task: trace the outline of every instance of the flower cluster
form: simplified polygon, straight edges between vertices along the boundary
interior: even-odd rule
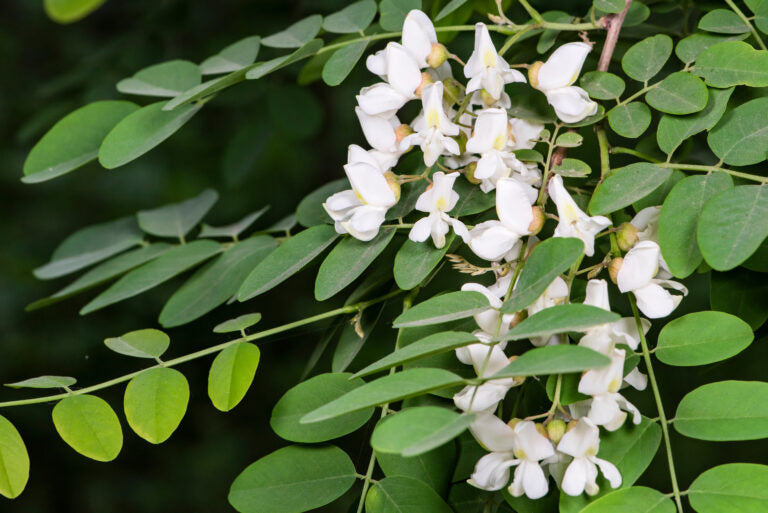
[[[582,373],[577,390],[587,398],[530,419],[503,420],[495,415],[510,389],[523,384],[525,378],[491,378],[517,357],[507,357],[503,335],[524,317],[569,301],[571,282],[558,276],[535,302],[520,313],[502,314],[500,308],[515,286],[511,265],[527,257],[523,248],[532,248],[548,214],[543,211],[548,196],[555,205],[558,223],[552,236],[581,239],[586,257],[595,255],[595,238],[613,225],[608,217],[587,215],[567,190],[560,175],[554,174],[544,183],[539,165],[518,159],[515,151],[532,149],[539,141],[545,126],[532,121],[510,117],[511,98],[505,91],[505,84],[527,81],[525,76],[506,62],[496,49],[485,24],[476,24],[474,50],[463,68],[466,86],[454,78],[450,61],[459,60],[437,41],[435,29],[425,13],[414,9],[405,19],[401,43],[392,42],[365,61],[368,69],[383,80],[360,91],[356,112],[370,150],[352,144],[345,169],[351,188],[328,197],[324,206],[339,233],[348,233],[362,241],[375,238],[389,211],[399,200],[401,182],[424,179],[431,183],[416,201],[415,209],[426,214],[410,228],[409,239],[419,243],[430,239],[436,248],[444,247],[451,228],[477,257],[492,263],[497,282],[488,287],[475,283],[464,283],[462,290],[479,292],[488,299],[488,309],[475,315],[477,342],[455,350],[458,360],[473,367],[482,384],[469,385],[454,396],[456,408],[476,416],[469,430],[489,453],[478,461],[469,483],[484,490],[507,489],[514,496],[542,497],[548,493],[550,475],[567,495],[596,494],[598,469],[614,488],[621,485],[621,475],[613,464],[598,457],[601,430],[617,431],[630,415],[634,424],[641,422],[640,412],[619,393],[624,386],[645,389],[647,378],[636,368],[625,374],[626,352],[635,350],[651,322],[626,318],[585,330],[578,344],[603,354],[611,363]],[[650,207],[614,231],[626,257],[611,260],[609,273],[621,292],[633,292],[640,310],[650,319],[670,315],[682,298],[667,289],[688,292],[669,275],[655,239],[659,207]],[[564,43],[545,61],[529,66],[528,83],[543,93],[562,123],[577,123],[598,111],[583,89],[573,85],[592,47],[585,42]],[[460,174],[484,193],[495,191],[495,216],[468,227],[453,212],[461,197],[453,188]],[[418,146],[427,170],[422,175],[396,176],[392,171],[402,154]],[[585,304],[610,311],[607,281],[594,278],[587,283]],[[421,112],[407,125],[397,117],[405,103],[421,101]],[[568,343],[568,337],[564,334],[533,338],[531,344],[538,346]]]

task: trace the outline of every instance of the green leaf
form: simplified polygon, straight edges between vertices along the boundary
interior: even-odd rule
[[[395,282],[401,290],[411,290],[420,284],[442,260],[455,238],[455,234],[451,233],[446,236],[446,241],[443,248],[437,248],[430,244],[418,243],[407,239],[398,251],[395,257],[393,270]]]
[[[768,114],[768,98],[759,98],[747,102],[732,110],[726,112],[721,121],[710,133],[707,140],[710,149],[727,164],[738,166],[755,164],[764,161],[768,155],[768,127],[765,123],[765,119]]]
[[[694,113],[700,111],[706,107],[708,100],[708,89],[700,79],[686,72],[676,72],[669,75],[655,88],[647,92],[645,99],[648,104],[655,109],[665,113],[681,115]]]
[[[726,41],[714,45],[708,48],[700,54],[696,61],[696,65],[692,72],[705,79],[707,85],[723,88],[738,85],[746,85],[752,87],[763,87],[768,86],[768,52],[762,50],[758,51],[747,43],[739,41]]]
[[[313,510],[321,507],[340,497],[355,484],[355,467],[345,452],[334,446],[305,447],[299,446],[289,446],[280,449],[258,460],[247,467],[235,480],[230,489],[228,500],[235,509],[242,513],[295,513]]]
[[[556,140],[555,145],[561,147],[572,148],[580,146],[583,142],[583,137],[576,132],[572,132],[568,131],[559,135]]]
[[[545,29],[542,32],[537,43],[536,48],[537,53],[541,54],[550,51],[561,31],[552,29]],[[547,11],[542,13],[542,17],[545,21],[555,23],[571,23],[574,17],[562,11]]]
[[[327,248],[338,236],[333,226],[321,225],[303,231],[287,239],[274,251],[267,256],[248,276],[240,288],[238,296],[239,301],[244,301],[269,290],[281,283],[299,271]]]
[[[691,313],[667,323],[659,334],[656,356],[661,361],[669,365],[684,366],[704,365],[730,358],[748,347],[754,338],[751,328],[747,323],[735,316],[715,310]]]
[[[670,498],[658,491],[647,487],[631,487],[617,490],[606,494],[588,505],[579,513],[613,513],[617,512],[626,513],[676,513],[676,507]]]
[[[270,233],[275,233],[288,232],[297,225],[297,219],[295,214],[289,214],[272,225],[263,231]]]
[[[768,188],[763,185],[748,185],[728,189],[714,196],[703,208],[697,230],[697,239],[705,261],[716,270],[722,271],[731,269],[741,264],[753,254],[768,235],[768,225],[765,221],[768,217]]]
[[[144,95],[162,97],[174,97],[191,88],[201,84],[201,75],[200,68],[194,63],[183,60],[173,60],[154,65],[143,69],[139,71],[131,77],[121,80],[116,86],[118,91],[125,94]]]
[[[187,244],[175,247],[169,250],[160,257],[132,271],[125,275],[81,309],[79,314],[84,315],[139,294],[148,290],[201,263],[222,250],[219,244],[210,240],[197,240]]]
[[[488,300],[483,294],[473,291],[455,291],[433,297],[414,306],[397,317],[392,324],[396,328],[423,326],[442,323],[472,316],[490,308]]]
[[[343,239],[328,255],[320,266],[315,283],[315,298],[320,301],[330,298],[358,278],[387,246],[396,233],[395,228],[381,229],[379,234],[371,241],[361,241],[351,236]]]
[[[768,383],[753,381],[722,381],[704,385],[687,394],[679,403],[674,420],[674,427],[682,435],[701,440],[724,441],[754,440],[768,437]]]
[[[130,332],[118,337],[108,338],[104,340],[105,345],[114,352],[124,355],[139,358],[158,358],[164,354],[168,348],[170,343],[170,339],[167,334],[159,330],[153,329],[144,329]]]
[[[50,262],[34,270],[34,275],[39,279],[51,279],[69,274],[106,259],[142,242],[143,236],[137,225],[135,218],[131,217],[126,217],[117,220],[90,226],[81,229],[66,238],[56,249],[53,253]]]
[[[650,124],[651,120],[651,112],[647,105],[643,103],[635,101],[625,105],[618,105],[610,110],[607,115],[610,126],[618,135],[629,138],[636,138],[643,134]]]
[[[143,107],[125,117],[111,129],[104,139],[99,149],[98,155],[100,164],[107,169],[112,169],[123,165],[136,159],[149,151],[172,135],[188,121],[200,109],[202,105],[187,105],[172,112],[167,112],[162,109],[166,102],[160,101]]]
[[[329,59],[323,67],[322,74],[322,79],[327,85],[334,86],[341,84],[346,78],[361,58],[367,46],[368,42],[365,40],[347,45],[337,50]]]
[[[128,252],[113,258],[95,267],[81,276],[64,288],[49,297],[41,299],[27,305],[26,311],[31,311],[48,306],[73,296],[112,279],[159,256],[169,249],[170,245],[163,243],[154,243]]]
[[[127,421],[131,428],[142,438],[153,444],[159,444],[167,440],[178,427],[186,412],[189,399],[189,385],[184,375],[175,369],[159,367],[143,371],[129,382],[126,388],[124,400],[124,408]]]
[[[643,416],[640,424],[636,425],[628,421],[618,430],[600,433],[599,457],[614,463],[622,475],[622,487],[629,487],[637,481],[654,458],[661,443],[662,433],[659,424]]]
[[[125,117],[140,108],[132,102],[110,100],[93,102],[72,112],[57,122],[34,146],[24,162],[22,182],[27,183],[38,183],[52,179],[70,172],[97,158],[101,143],[112,128]]]
[[[266,62],[253,64],[253,67],[244,68],[246,69],[245,79],[252,80],[258,79],[272,72],[287,66],[316,53],[323,45],[323,40],[318,38],[308,42],[290,54],[278,57]]]
[[[74,395],[65,398],[58,402],[54,408],[52,414],[54,425],[61,438],[77,452],[91,459],[104,462],[114,460],[120,452],[123,444],[123,436],[118,417],[106,401],[93,395]]]
[[[701,53],[713,45],[726,41],[732,41],[741,40],[745,38],[747,34],[725,36],[699,32],[686,37],[678,41],[675,52],[679,59],[685,63],[691,63],[697,59]]]
[[[310,412],[342,396],[359,388],[365,384],[362,379],[351,379],[352,375],[348,373],[327,373],[316,376],[296,385],[285,393],[273,408],[270,424],[275,433],[289,441],[305,443],[317,443],[341,437],[357,430],[369,420],[375,411],[371,406],[331,419],[310,424],[300,424],[300,419]]]
[[[218,333],[226,333],[243,331],[248,328],[258,323],[262,317],[260,313],[243,314],[236,318],[225,321],[219,324],[213,328],[213,332]]]
[[[662,254],[672,274],[678,278],[684,278],[693,273],[703,260],[697,241],[697,227],[702,209],[712,197],[722,191],[733,187],[732,180],[729,175],[719,172],[710,174],[686,177],[674,186],[663,203],[658,223],[658,240]]]
[[[380,16],[379,23],[382,28],[387,31],[401,31],[405,18],[410,11],[414,9],[422,9],[421,0],[382,0],[379,5]]]
[[[252,383],[260,360],[260,351],[257,346],[246,342],[238,342],[231,345],[218,354],[211,365],[208,377],[208,395],[214,407],[221,411],[229,411],[239,404],[246,394]]]
[[[768,466],[748,463],[732,463],[717,466],[709,469],[697,477],[690,486],[688,496],[692,508],[699,513],[739,513],[743,512],[758,513],[768,513]]]
[[[588,92],[589,96],[595,99],[606,100],[610,100],[618,98],[622,95],[625,89],[625,83],[622,78],[612,73],[601,71],[591,71],[584,74],[580,80],[580,85]]]
[[[583,332],[588,328],[598,325],[617,321],[621,317],[617,314],[594,306],[574,303],[570,304],[556,305],[542,310],[527,318],[503,336],[503,340],[519,340],[534,337],[541,337],[571,331]]]
[[[375,0],[360,0],[349,5],[341,10],[324,18],[322,25],[323,29],[328,32],[344,34],[355,33],[365,30],[371,23],[376,15],[377,8]]]
[[[632,203],[632,208],[637,212],[648,207],[661,205],[664,201],[671,190],[676,184],[687,176],[681,171],[673,168],[671,173],[668,177],[659,187],[643,198]]]
[[[454,189],[459,195],[459,200],[451,211],[451,216],[460,217],[483,212],[495,207],[495,192],[485,193],[476,185],[470,183],[465,179],[461,178],[456,181],[454,185]],[[416,198],[414,198],[413,204],[415,207]]]
[[[572,158],[564,158],[560,163],[553,166],[552,171],[564,177],[579,178],[583,178],[589,176],[591,173],[591,168],[587,163],[581,160]]]
[[[520,276],[510,299],[503,304],[501,311],[505,313],[510,313],[520,311],[536,301],[557,276],[567,270],[583,255],[584,245],[581,240],[574,238],[550,238],[536,245],[529,256]]]
[[[525,352],[511,363],[493,376],[493,379],[511,377],[556,374],[561,374],[573,372],[579,372],[593,368],[607,366],[610,362],[609,358],[589,348],[573,345],[559,345],[534,348]]]
[[[469,333],[450,331],[445,331],[428,336],[399,349],[379,360],[369,365],[354,375],[360,377],[368,375],[419,359],[437,354],[478,342],[477,338]]]
[[[222,237],[231,238],[236,240],[241,233],[246,230],[268,210],[270,206],[265,206],[259,210],[250,214],[238,221],[229,225],[218,227],[214,227],[204,223],[202,224],[200,232],[198,235],[199,238],[215,238]]]
[[[365,504],[365,513],[404,513],[408,512],[451,513],[452,509],[433,489],[426,484],[418,480],[402,476],[391,476],[383,479],[373,484],[366,495]]]
[[[44,0],[43,4],[46,14],[54,21],[61,24],[68,24],[79,20],[85,17],[102,5],[106,0]]]
[[[727,312],[737,316],[746,321],[756,331],[768,318],[768,283],[761,274],[740,268],[726,273],[713,272],[711,277],[710,300],[712,309]]]
[[[208,58],[200,64],[200,70],[203,75],[225,73],[230,73],[241,69],[252,64],[255,60],[259,52],[261,40],[259,36],[251,36],[240,40],[222,49],[219,53]]]
[[[13,424],[5,418],[0,415],[0,468],[5,469],[0,476],[0,494],[10,499],[18,497],[24,489],[28,480],[30,463],[28,453],[23,440]]]
[[[528,149],[519,149],[512,152],[518,160],[532,162],[544,163],[544,159],[543,155],[539,152],[534,150]]]
[[[239,287],[254,268],[278,246],[271,236],[261,235],[237,243],[215,259],[197,271],[173,294],[163,308],[159,316],[159,323],[165,327],[174,327],[188,323],[210,312],[237,294]]]
[[[659,122],[656,135],[658,145],[665,153],[670,154],[685,140],[704,130],[709,130],[716,125],[723,115],[734,88],[725,89],[715,89],[709,90],[707,105],[703,110],[695,114],[682,117],[664,115]]]
[[[608,13],[620,13],[624,8],[625,4],[625,0],[593,0],[593,4],[594,8]]]
[[[650,163],[641,162],[628,165],[613,171],[595,191],[589,205],[589,212],[593,215],[602,215],[611,213],[626,207],[650,194],[660,186],[671,175],[672,169],[658,167]]]
[[[747,33],[750,29],[738,15],[729,9],[714,9],[703,16],[699,21],[698,28],[709,32],[727,34],[736,34]]]
[[[264,38],[260,41],[264,46],[278,48],[299,48],[311,41],[318,33],[322,25],[322,16],[318,15],[311,15],[293,24],[284,30]]]
[[[465,4],[468,0],[450,0],[440,11],[434,19],[434,21],[438,21],[447,16],[458,9]]]
[[[416,456],[408,457],[390,453],[378,453],[374,452],[376,461],[386,477],[398,477],[410,478],[427,485],[441,496],[447,495],[457,458],[457,448],[455,443],[449,443],[430,451]]]
[[[34,388],[38,389],[59,388],[64,388],[72,386],[76,383],[76,378],[65,376],[54,376],[46,375],[44,376],[30,378],[17,382],[6,384],[6,386],[13,388]]]
[[[139,225],[146,233],[161,237],[172,237],[182,239],[198,224],[218,199],[218,194],[213,189],[204,189],[199,195],[181,202],[167,205],[155,209],[139,211],[137,217]]]
[[[768,34],[768,4],[763,0],[745,0],[746,4],[755,15],[754,20],[755,25],[763,34]]]
[[[673,41],[669,36],[662,34],[658,34],[646,38],[630,47],[626,52],[622,58],[621,64],[624,71],[627,75],[637,81],[644,82],[655,76],[662,68],[670,56],[673,48]]]
[[[340,416],[348,413],[366,409],[372,406],[396,401],[463,383],[463,379],[457,375],[446,370],[433,368],[412,368],[377,379],[351,391],[303,416],[299,421],[303,424],[310,424]]]
[[[333,224],[332,220],[323,207],[323,203],[332,195],[350,187],[349,182],[346,178],[341,178],[328,183],[315,190],[303,198],[299,203],[296,210],[296,214],[299,224],[305,227],[310,227],[323,224]]]
[[[448,442],[461,434],[474,419],[474,415],[461,415],[452,410],[435,406],[425,406],[421,407],[408,408],[382,419],[376,426],[371,437],[371,445],[377,453],[391,453],[400,454],[407,457],[424,453]]]

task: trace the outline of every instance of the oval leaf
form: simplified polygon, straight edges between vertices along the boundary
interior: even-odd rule
[[[714,9],[703,16],[699,21],[698,28],[710,32],[729,34],[737,34],[749,32],[749,28],[741,18],[734,12],[728,9]]]
[[[371,445],[377,453],[392,453],[412,456],[423,453],[440,446],[456,437],[465,431],[474,418],[474,415],[461,415],[452,410],[435,406],[425,406],[405,409],[393,415],[390,415],[381,420],[376,426],[371,437]]]
[[[643,134],[650,124],[651,120],[651,114],[650,110],[644,103],[638,102],[632,102],[625,105],[619,105],[611,109],[607,115],[611,129],[619,135],[629,138],[636,138]]]
[[[261,42],[265,46],[279,48],[299,48],[311,41],[316,36],[320,29],[322,24],[322,16],[318,15],[312,15],[293,24],[281,32],[263,38]]]
[[[34,388],[38,389],[59,388],[65,388],[70,387],[78,381],[75,378],[66,376],[56,376],[46,375],[44,376],[35,377],[13,383],[7,384],[5,385],[12,388]]]
[[[47,14],[53,21],[63,24],[71,23],[83,18],[102,5],[106,0],[44,0],[43,5]]]
[[[375,0],[361,0],[347,6],[343,9],[326,17],[323,21],[322,27],[327,32],[347,34],[348,33],[355,33],[365,30],[372,22],[376,14],[377,6]]]
[[[589,204],[589,212],[593,215],[608,214],[630,205],[652,193],[670,176],[672,169],[661,168],[649,163],[635,163],[613,171],[596,190]]]
[[[224,333],[244,331],[246,329],[258,323],[262,317],[260,313],[253,313],[251,314],[245,314],[236,318],[225,321],[214,327],[213,332],[218,333]]]
[[[90,395],[74,395],[62,399],[53,409],[52,416],[55,427],[61,438],[77,452],[96,461],[113,461],[118,455],[123,445],[123,435],[117,415],[107,402],[98,397]]]
[[[365,513],[414,513],[418,512],[441,513],[453,513],[451,507],[428,485],[418,480],[402,476],[393,476],[384,478],[371,486],[365,500]]]
[[[670,56],[673,48],[673,41],[669,36],[662,34],[658,34],[644,39],[628,49],[622,58],[622,67],[626,74],[637,81],[644,82],[656,75],[664,65]]]
[[[692,73],[705,79],[707,85],[723,88],[738,85],[744,85],[752,87],[763,87],[768,86],[768,53],[763,50],[756,50],[747,43],[739,41],[724,41],[707,48],[697,57],[695,67]]]
[[[153,329],[144,329],[127,333],[119,337],[109,338],[105,339],[104,343],[111,350],[124,355],[141,358],[159,358],[169,347],[170,339],[167,334],[159,330]]]
[[[631,487],[614,491],[607,494],[591,503],[580,512],[583,513],[614,513],[619,511],[623,513],[675,513],[676,509],[674,504],[670,498],[658,491],[647,487]]]
[[[28,453],[22,438],[12,423],[0,415],[0,467],[4,470],[0,475],[0,494],[10,499],[18,497],[24,489],[28,480],[30,463]]]
[[[582,332],[591,327],[607,323],[619,321],[620,315],[594,306],[582,304],[565,304],[563,305],[556,305],[542,310],[527,318],[503,336],[502,340],[517,340],[535,337],[547,337],[554,334],[571,331]]]
[[[748,347],[754,338],[751,328],[747,323],[735,316],[726,313],[713,311],[706,311],[687,314],[666,324],[659,335],[656,355],[659,360],[669,365],[684,366],[704,365],[730,358]]]
[[[185,415],[189,399],[189,386],[185,376],[175,369],[159,367],[143,371],[129,382],[125,391],[124,408],[127,421],[133,430],[142,438],[154,444],[158,444],[167,440],[176,429]]]
[[[534,348],[525,352],[502,370],[492,376],[493,379],[523,376],[558,374],[578,372],[607,365],[611,362],[609,358],[589,348],[573,345],[558,345]]]
[[[191,229],[195,227],[218,200],[218,194],[213,189],[206,189],[198,195],[182,202],[166,205],[155,209],[139,211],[137,215],[139,226],[147,233],[161,237],[172,237],[181,239],[188,234]]]
[[[645,99],[648,104],[655,109],[665,113],[681,115],[694,113],[700,111],[706,107],[708,99],[708,89],[700,79],[686,72],[677,72],[669,75],[656,87],[647,93]]]
[[[251,36],[240,40],[224,48],[217,54],[208,58],[200,64],[200,70],[202,74],[232,73],[252,64],[255,60],[259,52],[261,40],[259,36]]]
[[[242,400],[250,387],[255,375],[260,359],[260,352],[257,346],[244,342],[237,342],[220,352],[214,360],[210,369],[208,377],[208,394],[214,407],[222,411],[230,411]]]
[[[405,241],[395,256],[393,271],[395,282],[401,290],[411,290],[420,284],[442,260],[455,237],[455,233],[451,233],[446,236],[446,241],[443,248],[437,248],[433,245],[415,242],[409,239]]]
[[[688,496],[692,508],[699,513],[764,513],[768,512],[768,466],[764,465],[745,463],[732,463],[711,468],[700,475],[694,480],[689,489]]]
[[[199,67],[194,63],[183,60],[173,60],[154,65],[141,70],[129,78],[121,80],[116,87],[119,92],[126,94],[144,95],[162,97],[174,97],[191,88],[201,84],[201,73]]]
[[[325,64],[322,71],[322,78],[325,83],[331,86],[340,85],[353,69],[364,53],[368,43],[364,40],[359,42],[350,44],[341,48],[335,52]]]
[[[768,155],[768,127],[765,123],[766,116],[768,116],[768,98],[759,98],[747,102],[728,112],[724,115],[721,121],[710,133],[707,139],[710,149],[727,164],[738,166],[755,164],[764,161]]]
[[[269,209],[269,205],[259,210],[250,214],[238,221],[229,225],[216,227],[203,223],[198,237],[203,238],[215,238],[222,237],[231,238],[237,241],[238,236],[247,229]]]
[[[472,316],[490,308],[488,300],[483,294],[473,291],[457,291],[436,296],[414,306],[400,315],[394,321],[392,325],[396,328],[423,326],[442,323]]]
[[[580,80],[580,85],[588,92],[589,96],[595,99],[606,100],[610,100],[618,98],[622,95],[625,89],[625,83],[622,78],[612,73],[601,71],[591,71],[584,74]]]

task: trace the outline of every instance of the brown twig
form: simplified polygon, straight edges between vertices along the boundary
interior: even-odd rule
[[[604,17],[603,20],[604,27],[607,32],[606,37],[598,63],[597,71],[607,71],[618,39],[621,28],[632,1],[633,0],[625,0],[625,7],[620,13]]]

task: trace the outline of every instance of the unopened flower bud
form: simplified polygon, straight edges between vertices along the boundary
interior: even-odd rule
[[[463,87],[456,79],[452,78],[447,78],[442,81],[444,88],[444,99],[450,103],[458,103],[459,100],[462,94]]]
[[[617,231],[617,240],[619,247],[622,251],[627,251],[635,245],[638,240],[638,231],[636,227],[629,222],[625,222],[620,225]]]
[[[532,209],[533,218],[528,228],[529,234],[534,235],[538,234],[541,230],[546,220],[546,217],[542,208],[538,206],[533,206]]]
[[[547,424],[546,429],[549,439],[555,444],[559,443],[562,437],[565,433],[567,428],[566,423],[562,420],[558,419],[554,419]]]
[[[428,85],[434,83],[434,80],[430,74],[426,72],[421,72],[421,82],[414,92],[417,97],[421,97],[424,88]]]
[[[540,434],[546,438],[549,438],[548,431],[548,430],[543,424],[539,423],[534,423],[536,429],[539,433]]]
[[[433,43],[430,52],[427,56],[426,61],[429,66],[433,68],[438,68],[446,61],[449,56],[449,52],[447,50],[445,46],[439,43]]]
[[[526,310],[522,310],[513,314],[512,319],[509,325],[509,329],[513,328],[528,317],[528,314]]]
[[[385,178],[389,187],[395,195],[396,201],[399,201],[401,193],[401,186],[398,179],[397,175],[390,171],[386,171],[383,175]]]
[[[618,275],[619,272],[623,263],[623,258],[619,257],[620,258],[615,258],[611,260],[608,266],[608,270],[611,281],[615,284],[617,283]]]
[[[413,133],[413,129],[407,124],[400,124],[395,130],[396,142],[400,143],[404,138]]]
[[[487,107],[490,107],[496,103],[498,99],[493,97],[485,88],[480,91],[480,95],[484,105]]]
[[[470,162],[465,168],[465,176],[468,181],[473,184],[480,184],[481,180],[476,179],[474,175],[477,167],[477,162]]]
[[[529,81],[530,85],[535,88],[538,88],[539,83],[538,79],[538,75],[539,71],[543,64],[544,63],[540,61],[535,61],[530,67],[528,71]]]
[[[577,419],[569,422],[567,424],[565,431],[566,433],[570,431],[575,428],[579,421]]]

